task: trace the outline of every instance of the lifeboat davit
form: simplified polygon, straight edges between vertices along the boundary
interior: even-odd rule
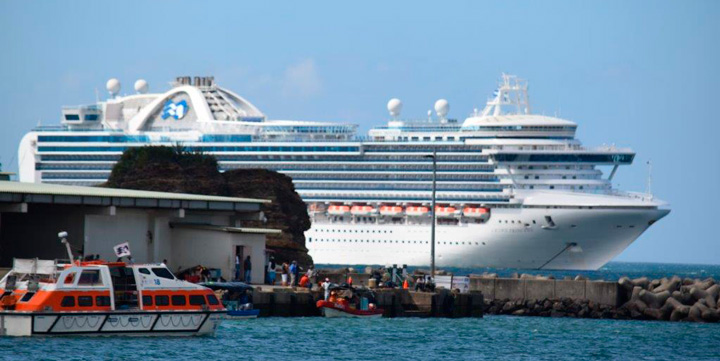
[[[351,214],[356,215],[371,215],[376,213],[377,211],[374,207],[366,205],[354,205],[356,206],[352,206],[351,211],[350,209]]]
[[[350,206],[344,205],[330,205],[328,209],[328,214],[341,216],[350,214]]]
[[[457,209],[454,207],[442,207],[438,206],[435,210],[436,212],[436,216],[439,217],[454,217],[456,214]]]
[[[463,214],[465,217],[474,218],[488,218],[489,216],[489,210],[488,208],[480,207],[465,207],[463,210]]]
[[[429,209],[428,207],[420,206],[410,206],[406,208],[406,214],[409,216],[421,216],[425,215],[429,213]]]
[[[397,216],[402,215],[404,209],[400,206],[381,206],[380,209],[380,214],[386,216]]]
[[[311,203],[308,208],[310,213],[322,213],[324,210],[324,206],[321,204],[315,203]]]

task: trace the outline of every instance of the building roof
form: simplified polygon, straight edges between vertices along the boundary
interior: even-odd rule
[[[71,204],[106,206],[176,208],[220,210],[254,210],[259,209],[260,204],[270,203],[270,200],[189,194],[95,187],[74,186],[6,181],[0,181],[0,202],[9,202]]]
[[[266,234],[278,234],[283,232],[277,229],[258,228],[240,227],[235,227],[215,225],[194,223],[171,222],[170,225],[171,227],[207,230],[222,231],[232,233],[243,233]]]

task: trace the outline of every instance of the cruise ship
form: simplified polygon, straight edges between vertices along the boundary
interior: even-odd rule
[[[623,192],[612,187],[612,181],[620,165],[630,165],[636,156],[633,150],[611,146],[588,148],[575,138],[577,126],[573,121],[531,113],[526,81],[504,73],[486,105],[461,121],[448,117],[449,103],[441,98],[425,119],[401,119],[402,101],[393,98],[387,105],[390,115],[386,125],[371,129],[366,136],[357,136],[357,125],[314,121],[272,120],[242,96],[216,84],[213,77],[178,77],[165,93],[148,93],[148,83],[142,79],[134,82],[135,94],[120,95],[120,81],[111,78],[107,83],[109,98],[90,105],[63,107],[61,125],[38,127],[24,136],[19,147],[19,176],[21,181],[94,186],[105,181],[125,149],[153,145],[177,145],[216,156],[221,170],[266,168],[291,176],[297,191],[307,204],[313,225],[305,234],[307,248],[317,264],[381,265],[396,264],[427,266],[430,262],[432,212],[436,215],[436,264],[440,267],[483,267],[593,270],[601,267],[623,251],[649,227],[670,212],[666,203],[647,193]],[[434,183],[436,207],[431,210]]]

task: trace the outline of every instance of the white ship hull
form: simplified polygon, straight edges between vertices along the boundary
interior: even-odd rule
[[[492,267],[505,268],[594,270],[601,267],[623,251],[655,221],[667,214],[669,210],[646,208],[585,209],[499,208],[494,210],[488,223],[446,226],[438,225],[436,229],[436,263],[438,267]],[[430,262],[430,225],[350,224],[315,224],[306,234],[307,246],[314,261],[319,264],[390,265],[428,266]],[[552,217],[555,227],[549,227],[545,220],[546,215]]]

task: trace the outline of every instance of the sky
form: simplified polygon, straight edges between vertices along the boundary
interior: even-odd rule
[[[637,154],[633,165],[620,168],[613,184],[623,190],[645,191],[648,178],[647,160],[652,160],[652,193],[669,203],[672,213],[654,225],[618,257],[618,261],[720,264],[718,219],[720,163],[717,86],[720,82],[720,1],[407,1],[317,2],[283,1],[246,3],[235,1],[0,1],[0,107],[5,115],[0,120],[0,161],[5,171],[17,171],[17,147],[22,136],[38,124],[58,125],[61,106],[94,103],[97,94],[106,98],[105,81],[114,76],[122,82],[122,93],[132,93],[132,84],[141,77],[149,82],[151,91],[165,91],[176,76],[212,75],[220,85],[235,91],[259,107],[269,118],[330,121],[359,124],[361,133],[388,120],[386,102],[395,96],[404,102],[403,117],[423,117],[439,97],[450,101],[450,117],[462,120],[476,108],[482,109],[503,71],[529,80],[532,111],[578,122],[577,136],[587,147],[608,144],[631,147]]]

